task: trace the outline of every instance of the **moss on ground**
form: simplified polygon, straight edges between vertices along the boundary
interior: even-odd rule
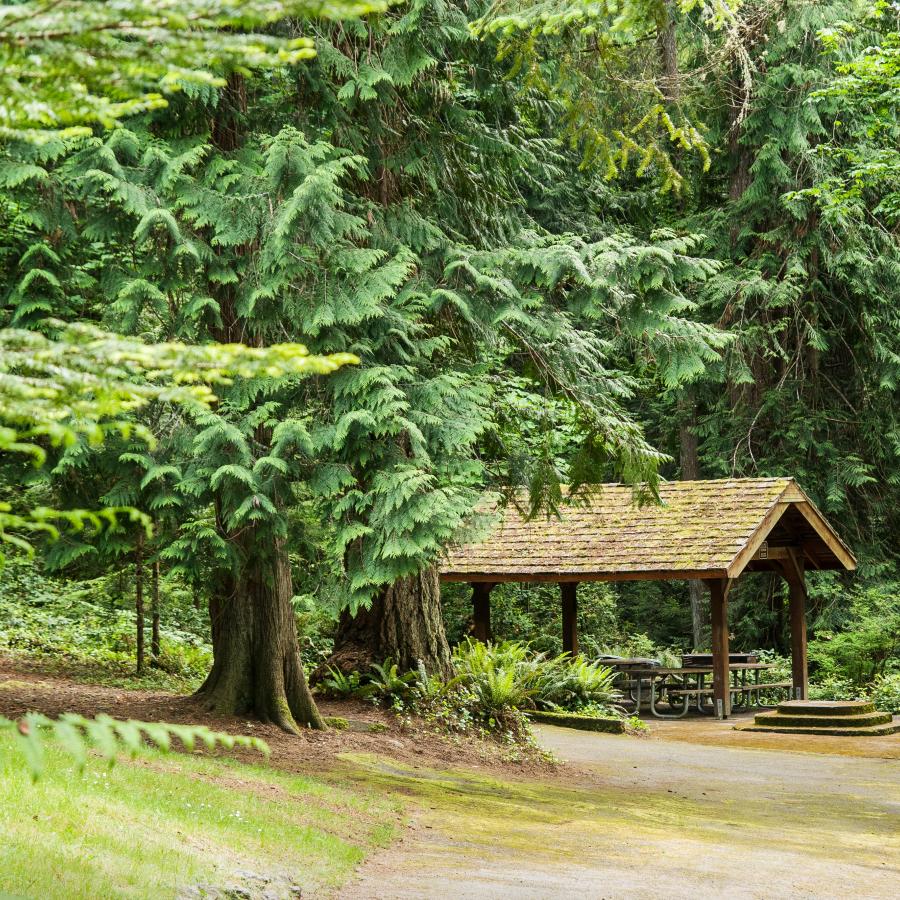
[[[568,787],[560,778],[503,780],[469,772],[431,770],[356,754],[343,756],[345,779],[383,794],[401,794],[422,811],[425,822],[457,840],[461,839],[474,858],[483,859],[486,848],[552,864],[583,858],[586,847],[599,847],[605,855],[615,857],[618,847],[642,840],[661,843],[687,841],[718,846],[727,845],[736,853],[767,843],[781,851],[796,851],[812,858],[844,859],[855,864],[882,865],[886,854],[900,853],[900,838],[892,815],[840,796],[821,795],[804,798],[788,798],[776,804],[735,792],[741,796],[690,799],[661,784],[655,790],[638,790],[581,781]]]

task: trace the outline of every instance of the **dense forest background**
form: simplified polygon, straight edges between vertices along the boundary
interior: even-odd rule
[[[852,579],[810,572],[812,676],[836,695],[900,668],[900,422],[900,256],[897,245],[898,11],[893,4],[834,0],[637,0],[528,4],[413,0],[361,19],[303,25],[317,53],[297,66],[228,73],[226,86],[189,83],[163,107],[124,117],[110,130],[5,140],[0,163],[1,327],[48,330],[48,319],[87,323],[150,342],[269,344],[301,340],[316,354],[350,352],[360,360],[328,375],[238,378],[211,408],[154,401],[134,417],[156,440],[125,432],[50,449],[49,464],[36,468],[15,453],[2,456],[0,497],[14,508],[138,508],[153,520],[152,536],[138,523],[64,531],[58,540],[39,542],[37,560],[10,555],[0,576],[0,646],[90,664],[141,666],[146,678],[199,686],[218,708],[247,709],[287,725],[313,716],[293,651],[295,628],[307,669],[352,648],[347,658],[425,659],[437,671],[450,666],[447,644],[467,634],[471,598],[457,585],[438,595],[434,564],[446,544],[477,532],[476,504],[487,490],[503,499],[526,496],[534,515],[555,515],[563,484],[667,479],[792,474],[839,530],[861,561]],[[705,596],[689,584],[582,586],[579,623],[585,649],[645,653],[707,645]],[[735,648],[787,652],[784,587],[772,577],[755,576],[742,583],[731,610]],[[560,605],[554,588],[505,585],[494,592],[495,633],[558,650]],[[151,631],[147,654],[134,636],[135,600]]]

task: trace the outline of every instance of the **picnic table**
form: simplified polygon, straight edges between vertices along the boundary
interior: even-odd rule
[[[680,718],[687,714],[693,702],[699,712],[712,712],[712,665],[692,665],[675,668],[630,666],[623,670],[625,692],[635,704],[635,711],[639,713],[643,702],[647,698],[651,715],[660,718]],[[762,694],[790,689],[791,681],[761,681],[762,674],[775,668],[774,664],[754,662],[730,662],[729,669],[731,680],[732,708],[754,705],[762,706]],[[664,704],[673,712],[662,712],[658,706]]]

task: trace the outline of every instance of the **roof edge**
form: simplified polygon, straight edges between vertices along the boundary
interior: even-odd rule
[[[760,547],[788,509],[794,507],[801,513],[816,533],[847,571],[854,571],[858,565],[855,556],[793,477],[789,477],[787,486],[775,500],[770,508],[743,548],[737,553],[727,568],[727,578],[738,578],[756,554]]]
[[[639,570],[619,572],[549,573],[518,573],[506,574],[475,572],[439,571],[439,578],[441,582],[474,583],[487,583],[496,584],[509,582],[528,583],[575,583],[592,581],[599,582],[614,582],[644,580],[714,580],[727,578],[727,569],[717,568],[708,569],[681,570],[661,569],[653,570]]]

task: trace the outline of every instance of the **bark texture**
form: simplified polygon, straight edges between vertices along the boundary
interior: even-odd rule
[[[152,563],[151,596],[151,656],[153,663],[158,663],[161,651],[160,630],[160,564],[158,559]]]
[[[660,8],[657,24],[657,47],[659,55],[662,74],[657,80],[658,86],[665,100],[672,102],[680,101],[681,92],[680,75],[678,67],[677,54],[676,25],[673,13],[671,0],[665,0]]]
[[[681,480],[696,480],[700,477],[699,464],[698,441],[695,428],[696,424],[696,403],[690,391],[685,391],[679,400],[680,423],[679,428]],[[693,645],[695,650],[704,646],[703,635],[705,606],[703,584],[701,580],[693,579],[688,581],[688,586],[691,612]]]
[[[210,615],[215,663],[197,695],[214,711],[233,715],[255,714],[259,719],[295,733],[300,725],[324,729],[324,723],[309,689],[301,661],[295,621],[290,602],[293,593],[288,555],[282,541],[276,541],[270,557],[253,559],[240,575],[224,578],[210,599]]]
[[[139,530],[136,541],[134,554],[135,568],[135,601],[136,623],[136,672],[140,675],[144,670],[144,602],[143,589],[143,568],[144,532]]]
[[[360,609],[354,617],[346,611],[341,616],[333,653],[327,664],[343,671],[363,671],[389,657],[403,670],[413,669],[421,662],[429,674],[448,678],[452,673],[451,658],[441,612],[438,570],[432,567],[412,576],[396,581],[375,597],[370,608]]]

